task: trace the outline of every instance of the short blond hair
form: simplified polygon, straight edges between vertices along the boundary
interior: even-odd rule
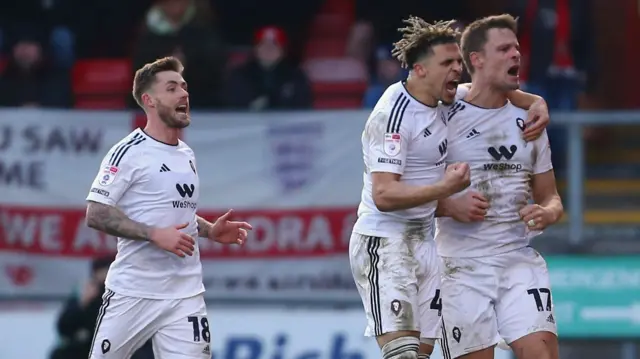
[[[451,26],[456,22],[455,20],[445,21],[441,21],[431,24],[420,18],[415,16],[411,16],[407,19],[403,20],[408,26],[397,30],[402,33],[402,39],[395,43],[392,55],[399,60],[404,68],[411,68],[421,58],[432,53],[432,47],[435,45],[451,43],[457,43],[460,37],[460,33]]]
[[[151,86],[155,83],[157,73],[168,71],[173,71],[182,74],[184,68],[181,62],[176,57],[164,57],[153,62],[145,64],[143,67],[137,70],[134,77],[132,95],[140,107],[143,107],[142,96],[144,92],[148,91]]]
[[[467,69],[470,74],[474,73],[474,69],[471,63],[470,56],[471,52],[481,52],[487,41],[487,34],[490,29],[507,29],[512,30],[516,35],[518,30],[517,20],[518,19],[509,14],[504,14],[500,15],[497,15],[485,17],[477,20],[468,25],[462,33],[461,42],[461,47],[463,56],[463,60]]]

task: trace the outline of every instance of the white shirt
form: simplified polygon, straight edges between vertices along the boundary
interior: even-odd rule
[[[488,199],[490,207],[484,221],[472,223],[462,223],[450,218],[437,218],[436,239],[439,255],[450,257],[475,257],[498,254],[528,246],[531,237],[541,233],[529,231],[518,212],[532,200],[530,180],[531,176],[552,170],[551,154],[546,130],[536,141],[526,143],[522,137],[527,112],[509,103],[499,109],[484,109],[461,100],[453,105],[448,113],[449,141],[447,163],[464,162],[469,164],[471,171],[471,186],[460,194],[472,189],[481,193]]]
[[[401,182],[414,186],[432,185],[443,179],[447,149],[447,130],[446,117],[447,107],[442,105],[430,107],[419,102],[408,93],[402,83],[398,82],[388,87],[374,108],[365,126],[362,136],[363,157],[365,166],[363,178],[364,185],[358,210],[358,217],[353,231],[363,235],[385,237],[409,237],[423,239],[432,238],[432,224],[437,203],[434,201],[414,208],[389,212],[380,212],[373,201],[371,173],[384,172],[399,174]]]
[[[197,238],[196,212],[199,195],[199,182],[194,154],[190,147],[181,141],[176,145],[170,145],[154,140],[138,128],[114,146],[105,156],[87,197],[87,201],[93,201],[120,208],[129,219],[155,227],[164,227],[188,223],[183,232]],[[119,294],[135,297],[157,299],[174,299],[187,298],[205,292],[202,280],[202,268],[197,241],[193,256],[179,257],[172,253],[163,250],[149,242],[118,237],[116,260],[111,264],[106,280],[106,287]]]

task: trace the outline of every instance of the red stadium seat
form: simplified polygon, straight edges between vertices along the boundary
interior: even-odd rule
[[[307,43],[305,51],[305,58],[312,58],[325,56],[328,57],[340,57],[345,55],[346,51],[346,36],[338,38],[318,38],[312,39]]]
[[[125,97],[121,95],[115,96],[85,96],[76,98],[75,105],[74,107],[78,109],[84,109],[107,110],[121,110],[126,108],[126,102]]]
[[[232,69],[240,66],[244,64],[249,58],[251,54],[251,48],[235,48],[230,51],[228,56],[227,67]]]
[[[354,82],[367,81],[368,79],[366,68],[360,61],[350,58],[313,58],[305,61],[304,68],[311,82]]]
[[[73,82],[73,90],[76,95],[81,95],[120,94],[131,92],[132,77],[131,62],[126,59],[93,59],[91,60],[81,60],[77,61],[73,68],[72,76]]]
[[[368,77],[366,69],[363,64],[356,60],[348,58],[321,58],[308,60],[304,66],[307,74],[312,83],[312,87],[314,95],[314,108],[321,109],[337,109],[358,108],[362,106],[362,101],[363,95],[366,90]]]
[[[343,109],[358,108],[362,107],[362,103],[363,95],[367,87],[367,82],[359,81],[361,82],[319,82],[313,83],[312,87],[314,95],[314,108],[319,109]]]
[[[126,106],[126,99],[131,90],[132,82],[132,73],[130,60],[124,59],[92,59],[90,60],[81,60],[77,61],[72,70],[73,91],[75,96],[76,102],[75,107],[85,109],[124,109]]]
[[[316,16],[311,26],[310,37],[313,38],[339,38],[343,41],[348,36],[351,25],[349,17],[342,14],[323,14],[321,13]]]

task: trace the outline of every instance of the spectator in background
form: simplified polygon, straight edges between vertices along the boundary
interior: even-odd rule
[[[355,0],[356,21],[352,27],[348,38],[347,49],[348,56],[361,60],[375,73],[375,44],[391,44],[399,40],[398,28],[406,26],[402,21],[409,14],[420,17],[429,22],[444,20],[453,18],[465,20],[473,20],[469,12],[469,5],[474,1],[438,1],[412,0],[393,1],[385,0]],[[479,1],[482,5],[489,0]]]
[[[28,32],[24,31],[11,47],[11,54],[6,67],[0,76],[0,107],[46,107],[65,108],[73,105],[69,69],[56,68],[49,59],[42,44],[42,40],[37,31]]]
[[[407,77],[407,72],[401,67],[400,62],[395,59],[391,54],[392,46],[379,46],[376,52],[376,69],[375,74],[365,93],[363,104],[365,108],[373,108],[389,85],[402,80]]]
[[[576,110],[579,92],[588,90],[591,86],[595,55],[591,25],[590,0],[512,0],[510,12],[520,18],[520,32],[519,36],[523,61],[523,67],[520,72],[521,78],[524,82],[523,88],[545,98],[550,110],[565,111]],[[554,167],[561,174],[565,164],[566,132],[563,127],[556,127],[552,125],[547,129],[551,144],[555,151],[552,152]]]
[[[74,14],[73,9],[76,2],[81,0],[22,0],[18,1],[0,1],[0,38],[5,39],[4,44],[0,41],[1,46],[10,44],[31,33],[36,29],[40,32],[41,45],[50,56],[50,61],[53,66],[61,68],[71,68],[75,58],[75,36],[69,25]],[[10,50],[3,46],[3,52],[10,52]]]
[[[303,59],[303,50],[308,39],[309,29],[315,15],[325,0],[240,0],[209,0],[219,16],[219,23],[224,38],[230,43],[241,46],[251,46],[254,39],[254,30],[266,26],[277,23],[288,35],[287,58],[297,64]]]
[[[230,80],[229,89],[229,106],[236,109],[250,109],[255,111],[268,110],[304,109],[312,107],[312,94],[309,82],[303,71],[289,62],[286,57],[287,38],[283,30],[277,27],[271,26],[260,29],[255,35],[255,43],[253,56],[246,64],[234,70]]]
[[[134,50],[133,63],[133,69],[141,68],[145,64],[166,56],[174,56],[180,59],[185,66],[184,77],[188,84],[190,92],[190,105],[196,109],[212,109],[220,107],[223,103],[221,96],[226,55],[224,46],[221,40],[210,24],[211,16],[207,3],[195,0],[160,0],[147,11],[145,26]],[[137,107],[132,101],[131,106]]]
[[[92,263],[90,277],[80,293],[74,293],[65,304],[57,322],[57,329],[61,342],[50,355],[50,359],[84,359],[88,357],[99,311],[102,304],[102,296],[105,291],[105,279],[110,265],[114,258],[112,255],[95,259]],[[154,359],[151,342],[150,339],[146,344],[135,353],[132,359]]]

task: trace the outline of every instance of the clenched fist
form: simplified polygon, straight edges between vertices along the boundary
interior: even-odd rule
[[[447,195],[451,195],[459,192],[467,188],[470,184],[470,169],[468,164],[464,163],[455,163],[450,165],[446,168],[445,175],[443,181],[443,183],[446,189]]]

